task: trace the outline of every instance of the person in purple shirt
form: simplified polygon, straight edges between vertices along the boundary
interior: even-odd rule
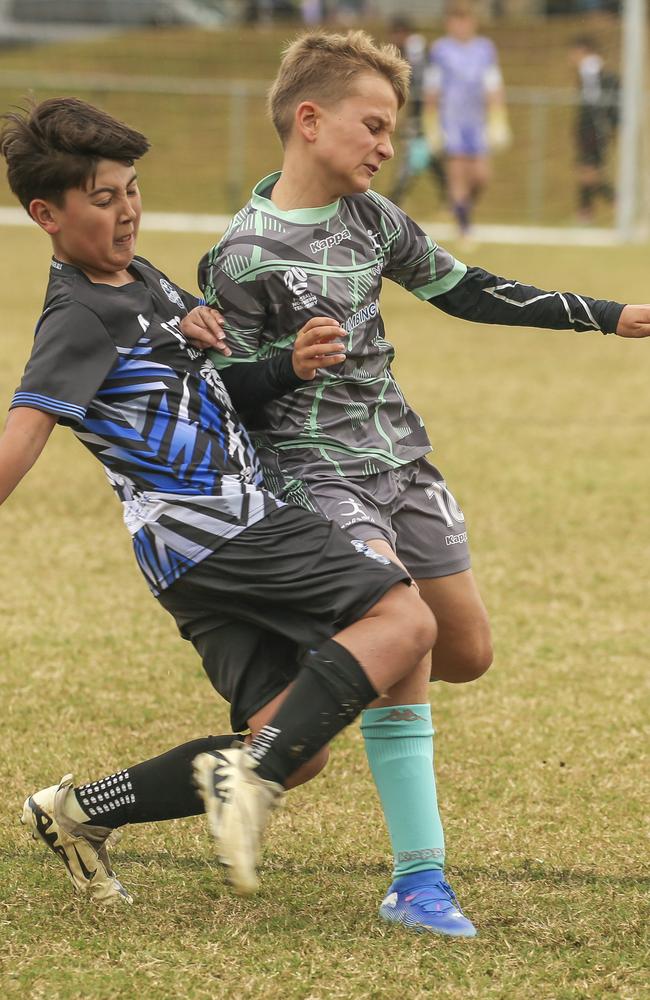
[[[440,140],[446,156],[449,200],[462,237],[469,233],[473,206],[489,179],[489,150],[507,145],[508,129],[503,96],[503,84],[495,47],[491,40],[477,34],[477,22],[471,7],[461,4],[450,7],[446,22],[447,34],[431,45],[427,84],[428,103],[437,109]]]

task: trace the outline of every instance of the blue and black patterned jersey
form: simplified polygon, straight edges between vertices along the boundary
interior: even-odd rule
[[[176,286],[148,262],[136,257],[130,269],[136,281],[120,287],[93,283],[78,268],[53,260],[43,313],[37,326],[33,351],[11,406],[27,406],[55,414],[102,463],[122,504],[125,522],[132,535],[136,557],[152,591],[156,594],[231,538],[281,504],[262,488],[262,476],[254,451],[215,366],[204,354],[187,343],[180,330],[182,315],[198,301]]]

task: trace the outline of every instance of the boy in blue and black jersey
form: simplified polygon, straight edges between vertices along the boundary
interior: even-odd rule
[[[102,464],[120,501],[140,568],[153,594],[199,651],[213,686],[230,702],[233,729],[251,728],[250,748],[233,734],[194,740],[152,759],[75,788],[71,775],[27,797],[22,817],[63,862],[74,885],[98,901],[131,900],[112,869],[106,848],[113,831],[126,824],[206,813],[234,889],[245,894],[257,889],[256,869],[266,822],[286,791],[323,767],[329,741],[374,698],[416,667],[433,636],[433,622],[405,571],[319,517],[277,500],[264,486],[258,460],[234,403],[282,395],[314,366],[342,361],[339,324],[326,319],[305,325],[298,350],[223,381],[212,362],[179,331],[184,317],[190,331],[201,321],[222,345],[223,334],[213,314],[148,262],[134,255],[142,206],[134,164],[149,148],[145,137],[92,106],[73,99],[53,99],[8,118],[1,145],[12,190],[52,243],[53,255],[44,311],[38,322],[32,351],[0,440],[0,503],[4,502],[38,458],[56,424],[65,424]],[[452,904],[448,913],[460,935],[472,929]]]

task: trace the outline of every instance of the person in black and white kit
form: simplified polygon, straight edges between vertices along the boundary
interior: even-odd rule
[[[578,86],[578,106],[574,125],[578,190],[578,219],[584,224],[591,224],[595,218],[595,204],[599,197],[610,205],[614,200],[614,188],[606,173],[607,154],[618,124],[619,81],[617,76],[605,69],[604,61],[594,40],[587,36],[578,36],[571,41],[569,52],[570,61],[577,74]]]

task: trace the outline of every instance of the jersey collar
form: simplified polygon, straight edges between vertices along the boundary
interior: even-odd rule
[[[252,207],[282,220],[299,224],[310,224],[324,222],[336,215],[340,204],[339,200],[324,206],[313,208],[296,209],[289,211],[284,211],[278,208],[270,199],[262,194],[274,185],[280,177],[281,172],[277,171],[265,177],[254,187],[251,200]]]
[[[82,269],[74,265],[63,262],[52,256],[50,266],[50,272],[51,276],[60,275],[79,276],[90,285],[100,284],[103,287],[109,287],[117,289],[129,288],[134,282],[121,286],[110,285],[99,282],[92,282],[87,276]],[[134,272],[137,277],[144,281],[144,274],[140,259],[134,256],[128,270]]]
[[[58,260],[56,257],[52,256],[50,266],[50,271],[51,275],[63,274],[73,276],[71,275],[84,274],[81,270],[75,266]]]

